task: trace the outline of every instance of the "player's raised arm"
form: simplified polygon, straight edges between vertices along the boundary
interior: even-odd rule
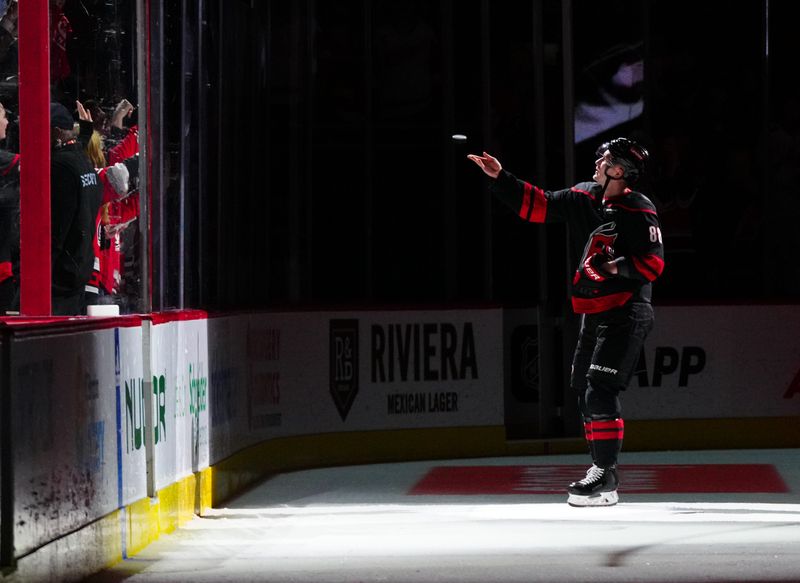
[[[490,192],[522,219],[534,223],[540,223],[562,217],[557,210],[552,217],[548,215],[548,205],[552,206],[548,198],[555,198],[555,207],[559,206],[565,193],[547,193],[542,189],[525,181],[518,179],[512,174],[504,170],[499,160],[484,151],[482,155],[469,154],[467,157],[482,169],[484,173],[493,178],[489,188]]]

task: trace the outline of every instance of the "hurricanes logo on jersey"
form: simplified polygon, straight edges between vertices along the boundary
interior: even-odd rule
[[[583,260],[597,253],[604,253],[613,256],[613,245],[617,237],[615,232],[616,226],[615,222],[611,222],[600,226],[592,235],[584,252]]]
[[[596,282],[605,279],[591,264],[591,260],[593,256],[599,254],[605,256],[609,259],[613,258],[613,245],[618,235],[614,232],[616,225],[613,221],[600,226],[592,235],[588,242],[581,260],[581,264],[583,272],[589,279]],[[575,284],[579,281],[581,273],[581,268],[576,273],[573,283]]]

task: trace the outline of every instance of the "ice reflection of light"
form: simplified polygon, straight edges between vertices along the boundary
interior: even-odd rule
[[[559,504],[379,504],[369,505],[349,504],[212,510],[206,518],[193,520],[186,528],[206,530],[201,545],[237,546],[239,553],[279,557],[355,557],[489,553],[501,555],[552,549],[604,548],[612,543],[607,534],[613,531],[613,545],[704,544],[708,545],[727,544],[744,538],[753,543],[769,543],[800,536],[800,504],[700,503],[624,503],[615,507],[581,509]],[[581,536],[576,538],[576,528],[580,528]]]

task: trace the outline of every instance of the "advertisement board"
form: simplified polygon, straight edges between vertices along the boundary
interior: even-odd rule
[[[628,391],[622,398],[625,418],[646,420],[667,419],[739,418],[790,416],[800,413],[800,306],[677,306],[673,307],[657,307],[655,311],[655,326],[649,337]]]
[[[325,354],[315,354],[314,361],[328,362],[324,377],[327,401],[317,394],[318,407],[315,415],[306,417],[308,423],[317,418],[327,418],[328,427],[349,430],[503,425],[503,355],[502,310],[381,311],[352,314],[325,314],[326,329],[319,335],[326,339]],[[317,386],[323,378],[298,386],[298,392]]]
[[[18,556],[115,510],[118,503],[117,440],[117,413],[114,329],[16,338],[11,346],[12,434],[14,457],[15,550]]]
[[[497,425],[503,425],[502,311],[470,310],[267,313],[209,319],[209,352],[211,360],[211,423],[214,433],[212,461],[217,461],[246,446],[275,437],[353,431]]]
[[[209,410],[209,421],[213,437],[211,448],[212,463],[228,456],[244,447],[287,434],[283,417],[285,394],[282,390],[294,371],[286,366],[287,355],[281,352],[289,337],[298,332],[302,318],[297,314],[251,314],[208,319],[208,337],[210,368],[209,377],[211,386]],[[307,362],[304,367],[314,365]]]
[[[207,327],[205,318],[154,323],[151,327],[150,353],[152,374],[155,487],[160,489],[209,465],[208,405],[209,393],[208,373],[209,369]]]
[[[116,378],[119,409],[118,415],[120,431],[118,459],[121,470],[119,485],[119,505],[123,506],[146,497],[147,493],[146,453],[145,438],[147,434],[145,420],[145,403],[142,354],[142,327],[133,327],[117,329],[115,338],[117,359],[116,368],[118,372]]]

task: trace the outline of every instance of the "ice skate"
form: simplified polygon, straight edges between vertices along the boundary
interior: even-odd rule
[[[619,482],[616,467],[601,468],[593,464],[587,472],[586,477],[581,480],[569,484],[567,490],[569,494],[568,505],[579,507],[596,506],[614,506],[618,501],[617,487]]]

